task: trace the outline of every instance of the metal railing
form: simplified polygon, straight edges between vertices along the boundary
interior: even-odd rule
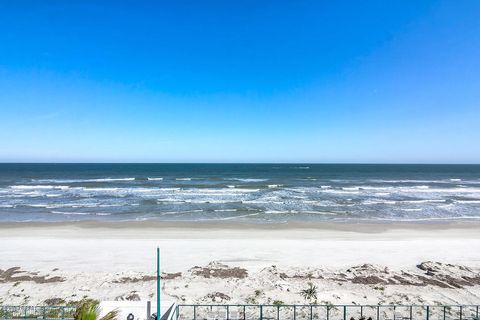
[[[175,316],[177,320],[475,320],[479,320],[479,305],[178,305]]]
[[[195,305],[176,305],[170,314],[169,320],[479,320],[480,305],[219,305]],[[0,306],[0,319],[12,320],[17,319],[74,320],[75,307],[61,306]]]
[[[6,306],[0,305],[0,319],[46,319],[44,320],[59,319],[70,320],[74,319],[74,316],[76,308],[67,306]]]

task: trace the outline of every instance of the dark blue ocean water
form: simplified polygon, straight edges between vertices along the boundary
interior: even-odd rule
[[[0,221],[142,220],[185,220],[189,221],[224,220],[260,222],[280,222],[296,220],[331,221],[394,221],[480,219],[480,165],[394,165],[312,164],[0,164]]]

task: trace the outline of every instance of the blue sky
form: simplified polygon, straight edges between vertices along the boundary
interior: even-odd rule
[[[480,163],[480,1],[105,1],[0,1],[0,161],[43,162],[363,162],[412,163]]]

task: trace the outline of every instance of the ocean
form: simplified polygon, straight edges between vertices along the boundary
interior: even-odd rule
[[[261,223],[281,223],[291,221],[337,221],[341,222],[374,221],[424,221],[480,219],[480,165],[404,165],[350,164],[0,164],[0,222],[24,222],[37,221],[56,222],[89,220],[122,221],[160,220],[167,221],[231,221]]]

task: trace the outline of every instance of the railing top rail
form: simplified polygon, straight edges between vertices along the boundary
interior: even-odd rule
[[[368,304],[363,305],[349,304],[179,304],[176,306],[183,307],[227,307],[225,306],[234,307],[279,307],[347,307],[351,308],[370,307],[374,308],[381,307],[437,307],[479,307],[480,304],[465,304],[437,305],[427,304],[423,305],[417,304],[408,305],[398,304],[386,304],[382,305]],[[24,305],[0,305],[0,308],[37,308],[60,309],[75,309],[75,306],[52,306],[38,305],[34,306]]]
[[[0,305],[0,307],[6,308],[4,307],[13,308],[71,308],[73,309],[77,307],[73,306],[62,306],[38,305],[33,306],[27,305]]]
[[[440,307],[476,307],[480,306],[480,304],[463,304],[441,305],[431,305],[427,304],[423,305],[414,305],[416,304],[408,305],[397,304],[379,305],[366,305],[344,304],[346,305],[338,304],[276,304],[178,304],[179,307],[227,307],[225,306],[234,307],[272,307],[331,307],[329,308],[338,307],[347,307],[351,308],[356,307],[356,308],[367,307],[377,308],[378,307],[432,307],[436,308]]]

